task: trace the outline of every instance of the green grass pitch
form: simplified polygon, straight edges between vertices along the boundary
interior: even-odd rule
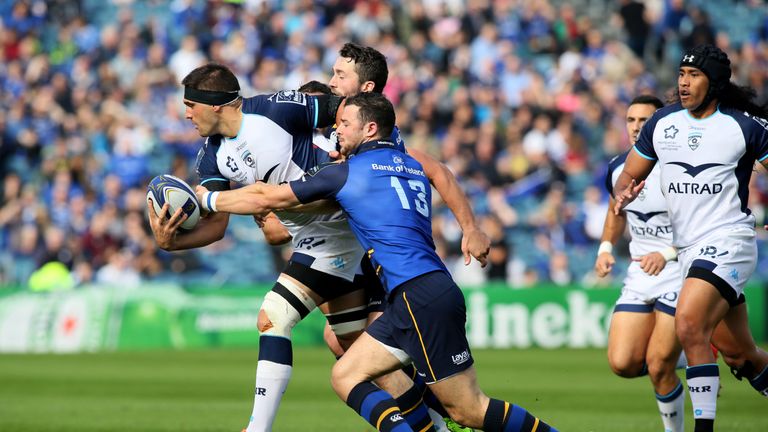
[[[239,432],[245,425],[251,410],[257,351],[214,351],[114,353],[77,355],[0,355],[0,432],[46,431],[222,431]],[[645,378],[630,380],[618,378],[610,373],[603,350],[477,350],[475,354],[481,386],[490,395],[520,404],[563,431],[662,431],[649,379]],[[373,430],[335,396],[328,381],[333,358],[322,348],[299,348],[294,353],[294,375],[283,400],[274,431],[316,431],[363,432]],[[768,431],[768,418],[765,414],[766,400],[754,392],[746,382],[737,382],[721,364],[722,390],[716,424],[719,430]],[[690,403],[686,401],[686,430],[692,430]]]

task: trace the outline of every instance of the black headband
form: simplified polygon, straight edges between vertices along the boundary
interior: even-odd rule
[[[719,59],[715,56],[705,51],[695,49],[684,54],[680,62],[680,67],[687,66],[694,67],[702,71],[709,79],[714,88],[720,88],[729,82],[731,75],[730,65]]]
[[[234,101],[240,96],[238,90],[230,92],[222,91],[217,91],[201,90],[186,86],[184,94],[184,98],[193,102],[203,103],[204,104],[218,106],[226,105]]]

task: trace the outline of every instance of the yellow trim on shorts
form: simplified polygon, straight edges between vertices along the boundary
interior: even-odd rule
[[[377,430],[381,430],[380,429],[381,424],[385,417],[394,412],[398,411],[400,409],[397,407],[391,407],[382,413],[377,421],[376,428]]]
[[[406,297],[405,292],[403,292],[402,295],[408,309],[410,315],[414,324],[414,326],[420,341],[427,365],[432,376],[433,381],[438,381],[431,366],[423,340],[417,323],[415,317],[412,312],[410,305]]]
[[[534,425],[533,426],[531,432],[536,432],[537,429],[540,421],[539,418],[535,417]]]

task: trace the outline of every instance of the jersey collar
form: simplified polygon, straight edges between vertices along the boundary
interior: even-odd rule
[[[374,140],[360,144],[350,156],[350,157],[368,151],[380,148],[396,149],[396,146],[394,142],[386,140]]]

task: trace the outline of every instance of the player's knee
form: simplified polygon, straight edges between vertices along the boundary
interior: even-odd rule
[[[675,331],[680,343],[684,346],[694,345],[703,341],[705,341],[706,338],[704,330],[701,324],[693,317],[687,314],[678,314],[675,318]]]
[[[645,371],[643,359],[634,359],[630,356],[614,355],[609,355],[608,360],[610,368],[615,375],[625,378],[633,378],[642,375]]]
[[[482,426],[485,413],[480,405],[473,404],[463,405],[452,402],[445,403],[441,401],[441,402],[452,420],[462,425],[476,427]]]
[[[274,291],[270,291],[265,297],[258,318],[258,328],[261,333],[266,333],[278,336],[289,337],[293,328],[304,316],[294,308],[286,298]],[[309,305],[304,304],[310,311],[314,306],[309,309]]]
[[[346,350],[360,335],[366,326],[367,320],[367,313],[364,307],[357,307],[325,315],[328,321],[331,334],[328,334],[328,327],[324,333],[324,338],[329,347],[334,352],[334,343],[339,345],[342,350]]]

